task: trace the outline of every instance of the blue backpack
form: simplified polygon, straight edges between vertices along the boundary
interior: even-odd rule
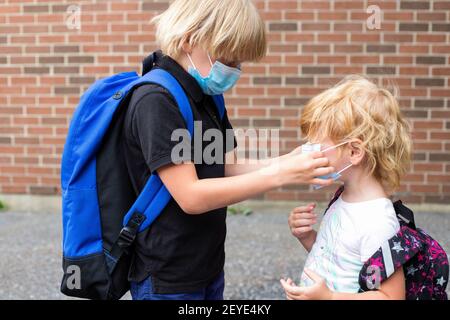
[[[172,197],[157,175],[151,175],[140,194],[136,195],[130,181],[127,167],[123,156],[123,123],[133,91],[139,86],[152,83],[161,86],[171,94],[179,107],[191,136],[194,131],[194,119],[189,101],[181,86],[171,74],[161,69],[152,69],[153,61],[151,56],[144,61],[144,73],[142,77],[134,72],[121,73],[95,82],[82,97],[71,121],[62,157],[61,178],[63,221],[63,275],[61,290],[65,295],[93,299],[120,299],[129,289],[128,274],[131,258],[131,249],[136,235],[149,227],[163,210]],[[225,114],[224,100],[222,95],[213,97],[221,117]]]

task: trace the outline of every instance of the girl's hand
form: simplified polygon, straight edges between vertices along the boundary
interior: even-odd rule
[[[317,223],[317,215],[313,211],[317,204],[311,203],[306,206],[297,207],[292,210],[288,219],[288,222],[292,235],[299,239],[299,240],[304,239],[312,234],[313,230],[313,225]]]
[[[312,286],[308,287],[299,287],[290,279],[285,280],[281,278],[280,282],[284,289],[288,300],[333,300],[333,292],[327,286],[324,279],[319,276],[311,270],[305,269],[304,271],[308,277],[309,277],[316,283]]]

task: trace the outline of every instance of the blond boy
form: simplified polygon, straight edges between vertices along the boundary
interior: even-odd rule
[[[179,141],[172,141],[172,133],[178,129],[187,127],[173,98],[163,88],[153,85],[143,85],[133,93],[124,124],[125,156],[134,189],[138,195],[151,174],[158,174],[172,196],[171,200],[151,226],[137,236],[129,278],[131,282],[131,292],[134,299],[222,299],[224,287],[224,245],[226,234],[226,206],[250,198],[267,191],[284,185],[313,184],[328,185],[333,181],[314,178],[334,171],[328,165],[328,160],[319,152],[302,156],[296,150],[287,155],[267,161],[249,164],[236,164],[235,145],[224,146],[223,160],[212,164],[200,163],[187,156],[179,163],[172,160],[172,151]],[[251,0],[175,0],[168,9],[154,20],[157,27],[156,37],[161,49],[152,55],[152,68],[161,68],[171,73],[183,88],[190,102],[195,121],[201,122],[202,130],[216,129],[224,131],[232,128],[226,113],[221,120],[212,96],[223,94],[235,85],[241,74],[241,64],[247,61],[256,61],[264,57],[266,50],[266,40],[264,24]]]

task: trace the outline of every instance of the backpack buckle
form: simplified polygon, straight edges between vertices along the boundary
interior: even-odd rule
[[[136,237],[136,233],[133,232],[130,228],[126,227],[124,227],[120,232],[118,241],[118,245],[123,248],[129,247],[132,243]]]
[[[117,243],[121,248],[127,248],[132,244],[136,237],[139,229],[141,225],[146,218],[145,215],[143,215],[139,213],[134,213],[133,215],[125,227],[123,227],[119,234],[119,235]]]

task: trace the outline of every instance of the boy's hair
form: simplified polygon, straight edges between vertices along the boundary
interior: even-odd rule
[[[251,0],[175,0],[166,11],[151,20],[156,24],[156,39],[164,53],[174,58],[178,58],[182,52],[182,43],[187,42],[192,46],[200,45],[210,53],[212,57],[229,62],[257,61],[265,56],[267,48],[265,26],[263,21]]]
[[[399,105],[393,94],[384,88],[378,86],[362,76],[349,76],[333,87],[312,98],[303,109],[300,122],[301,131],[305,138],[314,142],[329,138],[335,143],[353,139],[361,139],[366,155],[363,162],[371,174],[388,190],[393,191],[399,187],[401,177],[407,170],[410,162],[411,148],[411,141],[408,124],[401,114]]]

